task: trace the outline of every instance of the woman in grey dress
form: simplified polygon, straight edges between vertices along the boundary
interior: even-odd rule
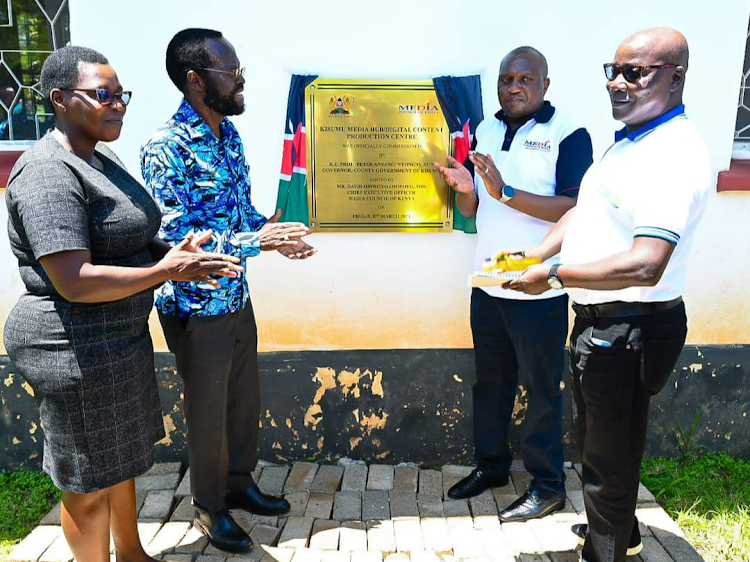
[[[118,562],[141,562],[151,560],[144,551],[137,534],[134,477],[147,471],[153,462],[153,446],[164,434],[147,321],[153,302],[152,289],[168,279],[216,284],[213,275],[235,276],[237,258],[201,252],[200,247],[210,234],[191,236],[173,248],[156,238],[160,223],[160,210],[142,186],[127,173],[114,153],[101,143],[118,139],[130,93],[123,91],[116,74],[101,53],[80,47],[66,47],[51,54],[42,68],[41,86],[56,115],[56,128],[23,154],[11,172],[6,197],[9,214],[9,236],[26,289],[7,320],[4,333],[6,349],[15,366],[36,391],[44,433],[44,469],[63,492],[62,526],[75,558],[81,562],[109,562],[109,534],[113,535]]]

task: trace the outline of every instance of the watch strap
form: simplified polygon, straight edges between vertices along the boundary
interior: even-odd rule
[[[561,288],[565,286],[561,280],[558,275],[558,270],[561,264],[557,263],[551,266],[547,277],[549,281],[553,279],[559,284]]]

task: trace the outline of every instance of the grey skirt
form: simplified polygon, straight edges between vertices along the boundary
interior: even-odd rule
[[[115,302],[91,304],[70,303],[60,298],[24,294],[9,315],[4,330],[4,341],[9,356],[19,373],[32,387],[39,404],[44,440],[43,468],[61,490],[77,493],[87,493],[115,485],[146,472],[152,466],[154,443],[164,437],[163,421],[154,370],[153,348],[147,322],[153,303],[151,290]]]

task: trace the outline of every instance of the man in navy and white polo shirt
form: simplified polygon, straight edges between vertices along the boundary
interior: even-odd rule
[[[507,287],[535,295],[560,286],[567,288],[577,316],[571,338],[570,365],[577,411],[577,438],[582,457],[584,497],[588,524],[573,526],[583,545],[583,562],[619,562],[642,549],[635,511],[650,399],[663,388],[680,354],[688,330],[682,297],[686,276],[686,265],[695,229],[703,211],[712,176],[707,147],[686,115],[682,97],[688,63],[688,45],[683,35],[674,29],[658,28],[635,33],[619,46],[613,63],[604,65],[614,117],[627,126],[615,135],[615,143],[583,178],[578,206],[565,215],[540,245],[528,253],[546,258],[561,250],[561,264],[533,266]]]
[[[568,327],[567,296],[561,291],[533,297],[496,287],[472,290],[471,317],[477,376],[473,389],[474,444],[477,469],[450,489],[447,496],[456,499],[474,496],[491,487],[507,484],[512,457],[507,440],[518,384],[528,405],[522,427],[521,450],[525,466],[533,478],[528,491],[499,515],[502,521],[519,521],[543,516],[565,506],[565,478],[563,466],[561,375],[564,369],[564,350]],[[476,151],[469,156],[475,175],[451,157],[448,168],[435,164],[449,185],[458,193],[457,200],[463,216],[477,216],[478,242],[475,262],[476,270],[500,247],[523,247],[538,244],[556,221],[575,205],[580,181],[593,159],[590,135],[544,99],[549,83],[546,58],[531,46],[512,50],[499,65],[498,96],[502,110],[479,125],[476,131]]]

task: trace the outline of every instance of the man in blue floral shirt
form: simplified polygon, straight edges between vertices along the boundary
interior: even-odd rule
[[[253,546],[247,533],[231,518],[228,509],[242,509],[261,515],[278,515],[291,509],[286,500],[261,493],[250,475],[256,466],[260,403],[257,356],[257,330],[244,269],[236,278],[219,277],[216,285],[170,281],[159,289],[156,305],[169,348],[175,354],[178,371],[184,381],[192,496],[197,515],[196,522],[216,547],[239,553]],[[277,223],[278,215],[268,220],[252,206],[248,169],[239,135],[227,116],[244,112],[244,74],[233,47],[217,30],[187,29],[177,34],[168,45],[166,60],[168,75],[185,96],[176,114],[144,144],[141,153],[142,172],[147,185],[163,212],[160,236],[169,243],[177,243],[190,232],[211,229],[213,238],[203,248],[249,259],[264,250],[277,250],[290,259],[304,259],[316,252],[300,238],[310,232],[301,223]]]

